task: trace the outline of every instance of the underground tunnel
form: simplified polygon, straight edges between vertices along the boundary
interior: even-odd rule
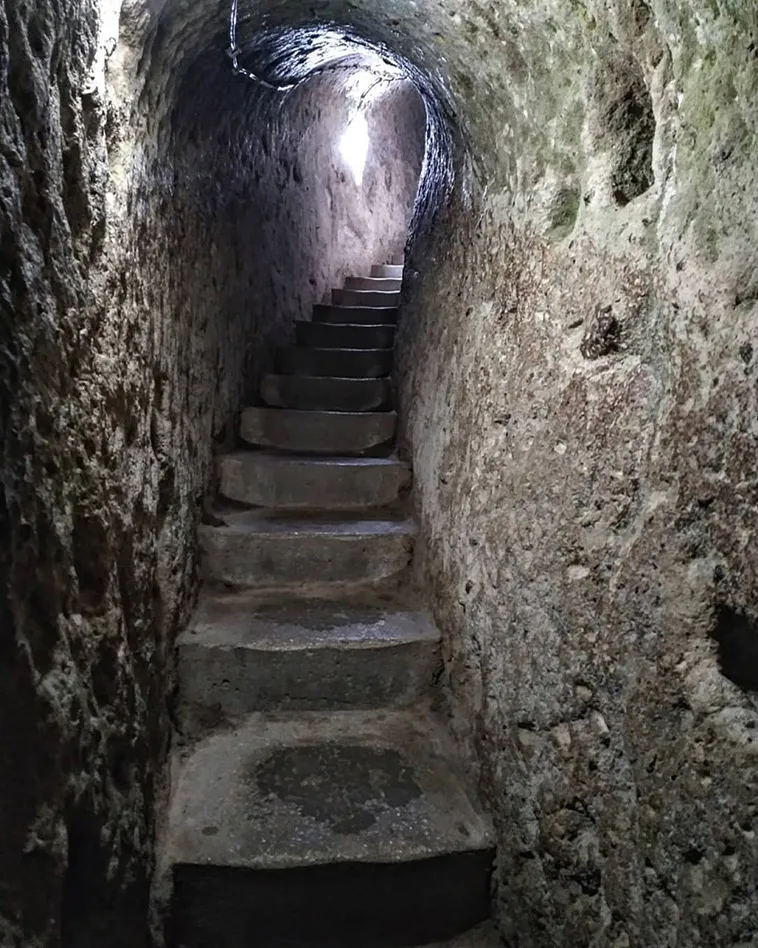
[[[0,33],[0,945],[26,948],[449,945],[458,948],[716,948],[757,944],[758,786],[756,405],[758,8],[740,0],[312,0],[2,0]]]

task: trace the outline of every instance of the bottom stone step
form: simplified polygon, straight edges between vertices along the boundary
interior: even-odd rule
[[[313,948],[383,948],[418,945],[451,938],[483,922],[489,916],[489,882],[494,853],[491,826],[472,801],[445,733],[426,714],[409,712],[339,712],[273,716],[253,715],[239,728],[214,735],[199,744],[181,767],[171,806],[167,861],[173,868],[172,918],[175,948],[240,948],[250,945]]]
[[[453,931],[469,928],[489,912],[487,875],[492,856],[467,855],[454,857],[448,856],[417,862],[390,864],[338,864],[299,869],[248,872],[244,870],[195,865],[177,867],[174,877],[173,926],[172,948],[380,948],[409,948],[445,938]]]

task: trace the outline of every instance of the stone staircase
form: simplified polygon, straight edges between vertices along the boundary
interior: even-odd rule
[[[494,839],[443,720],[434,684],[440,666],[439,633],[406,581],[415,535],[405,504],[411,473],[391,452],[396,419],[390,405],[390,373],[403,266],[383,265],[333,291],[333,304],[314,306],[313,321],[296,324],[296,344],[277,352],[276,372],[262,381],[263,407],[247,408],[241,416],[240,437],[251,448],[221,458],[219,501],[210,525],[200,526],[205,580],[193,622],[178,641],[177,746],[172,763],[172,799],[160,855],[159,880],[172,948],[385,948],[444,942],[463,948],[489,948],[498,942],[487,924]]]

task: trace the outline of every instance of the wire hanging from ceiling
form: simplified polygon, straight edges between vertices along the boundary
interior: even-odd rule
[[[238,6],[238,0],[232,0],[231,8],[229,36],[230,44],[227,53],[231,59],[233,72],[248,78],[273,91],[287,92],[295,88],[300,83],[273,83],[240,65],[239,58],[241,51],[237,42]]]
[[[243,76],[272,91],[287,93],[307,81],[317,76],[328,72],[341,70],[351,72],[358,70],[374,74],[377,78],[375,84],[403,81],[408,78],[398,67],[372,49],[369,45],[355,37],[341,36],[342,42],[346,45],[355,45],[356,50],[349,55],[346,47],[342,58],[352,55],[361,57],[359,61],[353,59],[349,62],[332,61],[320,66],[315,66],[305,75],[293,81],[278,82],[264,78],[256,72],[242,65],[239,61],[243,51],[238,42],[239,0],[232,0],[231,5],[229,31],[229,46],[226,51],[231,61],[234,74]],[[381,58],[383,69],[378,69],[369,61],[367,53],[374,59]],[[324,33],[330,28],[324,24]],[[362,54],[358,51],[364,46]]]

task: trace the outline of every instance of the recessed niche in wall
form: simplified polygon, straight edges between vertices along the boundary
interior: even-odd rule
[[[728,606],[721,605],[717,611],[711,635],[718,644],[718,658],[722,673],[741,689],[754,691],[758,691],[758,621]]]

